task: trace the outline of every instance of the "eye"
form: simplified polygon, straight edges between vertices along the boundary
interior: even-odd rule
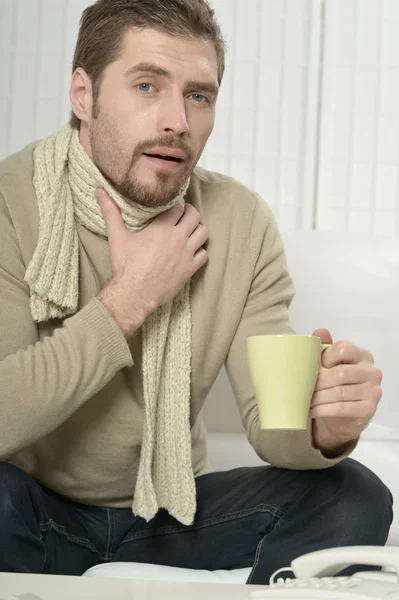
[[[196,103],[209,103],[209,99],[203,95],[201,94],[195,93],[190,96],[195,100]]]
[[[137,88],[142,92],[147,92],[151,91],[150,88],[154,88],[155,89],[153,85],[148,83],[140,83],[142,84],[138,84]]]

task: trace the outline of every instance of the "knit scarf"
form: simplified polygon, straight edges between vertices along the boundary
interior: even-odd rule
[[[39,322],[54,318],[63,318],[78,311],[79,251],[76,221],[97,235],[107,237],[107,228],[94,194],[96,187],[103,187],[117,204],[128,229],[134,231],[141,230],[156,216],[181,201],[188,188],[188,182],[182,189],[179,195],[165,206],[157,208],[144,207],[126,200],[106,180],[81,146],[78,132],[67,126],[39,142],[34,151],[34,169],[33,182],[38,202],[39,224],[38,242],[24,279],[30,287],[30,308],[34,321]],[[188,281],[172,302],[159,308],[147,318],[142,327],[142,370],[144,401],[144,425],[140,460],[132,507],[133,513],[149,521],[163,507],[181,523],[188,525],[193,522],[196,509],[195,481],[192,468],[190,422],[191,332],[190,283]]]

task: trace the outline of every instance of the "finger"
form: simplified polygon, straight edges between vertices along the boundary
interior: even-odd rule
[[[321,328],[320,329],[316,329],[312,334],[312,336],[319,337],[321,340],[323,344],[332,344],[333,340],[331,334],[328,329]]]
[[[344,341],[340,341],[335,343],[324,351],[322,355],[322,363],[325,368],[330,368],[340,364],[357,364],[361,362],[368,362],[373,364],[374,360],[370,352],[349,342]]]
[[[369,383],[364,383],[360,384],[353,384],[341,386],[338,386],[317,392],[314,393],[311,404],[311,407],[332,403],[359,401],[365,400],[373,396],[372,390]]]
[[[120,237],[121,233],[128,231],[121,215],[120,209],[118,207],[108,194],[103,188],[97,188],[94,194],[103,215],[107,227],[108,237],[111,244],[114,238]]]
[[[186,204],[184,214],[181,219],[177,226],[187,238],[190,237],[197,228],[200,223],[201,216],[196,209],[190,204]]]
[[[191,235],[188,240],[188,246],[191,250],[194,253],[205,244],[208,239],[208,232],[207,228],[200,224]]]
[[[367,422],[375,415],[375,406],[370,402],[352,401],[354,402],[346,402],[326,404],[311,409],[310,416],[312,418],[338,417],[348,419],[348,418],[358,420],[362,422]]]
[[[184,206],[180,203],[176,204],[176,205],[160,214],[159,216],[155,218],[153,222],[161,224],[162,223],[166,223],[174,227],[179,222],[183,215],[185,210]]]
[[[315,387],[315,391],[320,391],[342,385],[357,384],[364,383],[368,381],[372,381],[376,383],[381,383],[382,377],[381,371],[373,366],[372,364],[363,362],[359,364],[341,364],[326,370],[319,375]]]
[[[208,262],[208,255],[207,251],[203,248],[200,248],[195,254],[193,258],[193,268],[192,275],[195,273]]]

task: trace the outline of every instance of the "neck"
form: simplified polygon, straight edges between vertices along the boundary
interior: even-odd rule
[[[89,130],[87,123],[81,122],[81,124],[79,132],[79,140],[81,145],[85,151],[92,161],[93,161],[92,149],[91,148]]]
[[[69,179],[74,193],[75,215],[80,223],[100,235],[106,235],[106,226],[100,209],[94,197],[94,192],[97,187],[103,187],[119,208],[126,225],[130,230],[139,230],[146,226],[152,219],[180,201],[184,202],[183,197],[187,189],[189,182],[184,186],[179,195],[167,205],[160,207],[146,207],[129,201],[118,193],[98,169],[84,145],[84,139],[88,132],[80,130],[79,134],[76,130],[72,133],[68,154],[69,158],[68,165]]]

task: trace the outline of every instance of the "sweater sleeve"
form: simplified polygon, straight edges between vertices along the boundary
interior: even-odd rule
[[[327,459],[312,443],[310,418],[307,430],[290,431],[286,430],[260,430],[257,406],[253,391],[246,359],[246,340],[248,336],[267,334],[290,334],[294,333],[289,317],[288,310],[295,292],[291,278],[288,272],[283,244],[274,216],[263,200],[259,197],[253,214],[250,242],[254,268],[252,283],[241,319],[226,360],[226,368],[235,396],[243,424],[249,441],[261,459],[277,467],[295,469],[320,469],[332,466],[350,454],[357,444],[355,440],[339,458]]]
[[[53,431],[90,398],[106,385],[119,369],[133,364],[129,347],[120,329],[98,299],[94,298],[75,315],[65,320],[62,326],[40,341],[37,326],[31,317],[29,288],[23,279],[25,270],[16,233],[4,201],[0,194],[0,432],[0,460],[6,460],[16,453]]]

